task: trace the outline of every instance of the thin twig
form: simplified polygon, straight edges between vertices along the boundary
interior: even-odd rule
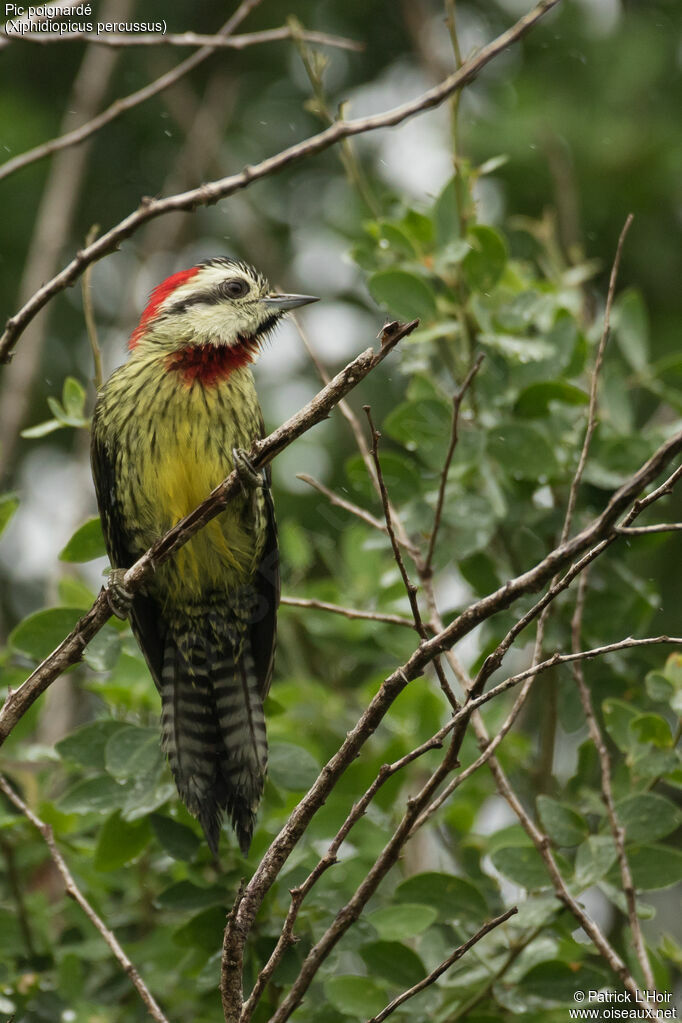
[[[460,946],[425,978],[395,998],[379,1013],[371,1018],[367,1023],[381,1023],[404,1003],[431,985],[466,953],[474,945],[489,933],[517,913],[518,909],[515,905],[504,913],[483,925],[474,935]]]
[[[392,764],[384,764],[371,785],[354,805],[328,847],[327,851],[304,881],[291,891],[291,903],[277,943],[268,960],[259,973],[253,988],[242,1008],[240,1023],[248,1023],[270,979],[277,968],[287,948],[295,942],[293,928],[304,900],[322,875],[336,863],[339,850],[352,828],[365,814],[376,794],[386,781],[427,752],[440,747],[450,728],[449,724],[428,740]]]
[[[361,422],[348,401],[343,400],[338,407],[350,428],[372,484],[380,495],[378,482],[372,457],[365,435],[365,431]],[[390,505],[393,524],[397,539],[415,563],[419,556],[418,549],[408,536],[394,507]],[[302,341],[322,381],[326,383],[329,379],[329,374],[310,342],[298,318],[292,317]],[[384,523],[375,520],[376,527],[386,534],[387,530]]]
[[[408,598],[414,621],[415,629],[422,640],[428,640],[429,633],[423,621],[417,597],[417,587],[411,582],[403,560],[400,546],[393,525],[394,517],[379,458],[378,445],[381,434],[375,429],[370,406],[366,405],[362,407],[367,417],[371,435],[371,453],[383,507],[386,526],[393,551],[394,560],[399,570]],[[446,677],[440,658],[435,656],[433,663],[441,688],[453,710],[457,710],[459,705]]]
[[[663,523],[651,525],[634,527],[618,527],[618,533],[625,536],[633,536],[654,534],[668,532],[678,531],[682,530],[682,523]]]
[[[466,376],[459,390],[453,395],[452,404],[452,416],[450,440],[444,464],[441,472],[440,481],[431,535],[427,552],[423,565],[423,571],[426,576],[430,575],[437,537],[441,520],[448,476],[450,467],[458,441],[458,431],[461,406],[464,398],[484,359],[484,354],[479,354]]]
[[[207,183],[183,193],[160,199],[144,199],[139,207],[88,247],[78,253],[62,271],[44,284],[7,322],[0,343],[0,363],[7,360],[24,328],[50,299],[77,279],[88,265],[114,250],[145,223],[161,215],[211,204],[232,194],[253,182],[275,173],[295,161],[323,151],[345,138],[398,124],[420,112],[437,107],[455,91],[472,81],[487,64],[531,29],[533,25],[558,4],[560,0],[542,0],[532,10],[441,83],[408,102],[373,116],[338,122],[323,131],[287,148],[240,173]],[[202,49],[187,60],[192,61],[207,53]],[[178,77],[177,68],[164,79]],[[249,9],[257,0],[248,0]],[[186,67],[187,61],[178,67]]]
[[[176,66],[147,85],[123,98],[117,99],[104,111],[78,127],[6,161],[0,167],[0,180],[32,163],[42,159],[51,154],[81,142],[121,115],[167,88],[192,70],[216,51],[216,45],[201,46],[201,48]],[[228,37],[234,30],[262,0],[242,0],[241,4],[219,32],[219,36]],[[88,252],[93,246],[89,246],[83,251]]]
[[[558,665],[579,662],[630,648],[666,644],[682,646],[682,637],[662,636],[637,639],[630,637],[614,643],[591,649],[564,654],[556,653],[544,661],[538,662],[534,656],[532,665],[527,669],[509,677],[481,695],[467,701],[464,706],[448,723],[448,731],[463,718],[522,682],[524,685],[508,716],[480,755],[450,781],[416,821],[413,831],[417,831],[447,800],[458,787],[488,761],[508,733],[521,710],[530,688],[538,675]]]
[[[400,340],[414,330],[418,321],[403,325],[395,323],[387,325],[382,336],[382,344],[379,350],[368,349],[350,363],[302,409],[265,438],[254,443],[249,456],[255,468],[262,468],[296,439],[327,416],[338,401],[379,365]],[[78,662],[86,645],[112,615],[106,590],[102,590],[91,608],[79,621],[69,635],[35,670],[17,690],[10,691],[0,712],[0,745],[30,706],[66,668]],[[157,566],[170,557],[201,528],[224,509],[229,500],[239,491],[238,475],[234,471],[193,512],[186,516],[161,538],[126,571],[123,584],[129,592],[135,593]]]
[[[202,34],[189,31],[184,33],[161,33],[119,34],[79,32],[58,33],[30,32],[18,34],[8,34],[0,29],[0,38],[4,44],[8,42],[24,42],[49,45],[54,43],[80,41],[108,47],[154,46],[199,47],[210,47],[216,50],[226,49],[241,50],[255,45],[292,39],[294,34],[289,25],[257,32],[245,33],[227,38],[221,35]],[[301,29],[300,34],[305,41],[313,44],[360,52],[364,51],[364,43],[355,40],[326,33]]]
[[[587,424],[577,468],[571,485],[561,542],[565,541],[569,535],[579,487],[582,479],[592,439],[597,423],[597,399],[599,378],[610,333],[610,317],[623,246],[634,216],[629,213],[620,234],[610,276],[602,333],[592,374]]]
[[[295,476],[309,485],[325,496],[329,500],[331,504],[348,512],[374,528],[382,532],[387,533],[386,525],[366,510],[342,497],[308,474],[300,473]]]
[[[595,923],[578,900],[572,896],[556,863],[548,838],[535,824],[512,789],[504,772],[496,758],[491,756],[489,764],[499,791],[511,807],[542,858],[550,876],[557,896],[574,916],[612,970],[620,979],[624,987],[634,998],[638,1007],[647,1012],[650,1018],[656,1019],[655,1010],[648,1001],[640,1000],[641,992],[626,964],[606,938],[599,926]],[[473,715],[475,730],[481,742],[488,742],[489,737],[478,712]]]
[[[271,886],[311,820],[404,688],[421,674],[435,654],[444,652],[481,622],[511,604],[523,594],[535,591],[552,578],[561,567],[572,564],[581,555],[607,543],[600,538],[617,536],[613,531],[619,517],[632,504],[624,519],[627,523],[655,499],[653,495],[667,493],[682,470],[678,470],[646,498],[637,500],[637,494],[657,477],[668,462],[682,450],[682,431],[664,443],[629,481],[613,495],[603,512],[577,535],[553,551],[535,567],[508,582],[493,593],[475,602],[431,640],[421,643],[408,660],[387,677],[337,751],[322,769],[317,779],[289,816],[278,835],[274,838],[248,884],[233,922],[226,928],[223,945],[222,984],[230,987],[241,982],[244,946],[257,912]],[[286,1005],[287,1012],[298,1003],[317,968],[318,952],[325,956],[343,932],[350,917],[360,913],[369,889],[380,882],[383,868],[390,869],[390,863],[409,836],[413,823],[432,798],[446,774],[440,766],[418,798],[410,802],[408,812],[395,834],[395,841],[379,868],[347,909],[348,916],[344,916],[306,967],[301,983]]]
[[[340,615],[349,619],[365,620],[401,626],[412,629],[414,627],[411,619],[405,616],[381,612],[365,611],[359,609],[343,607],[332,603],[310,598],[298,598],[283,596],[280,600],[280,604],[288,606],[320,610]]]
[[[641,929],[633,880],[625,849],[625,830],[618,819],[613,793],[611,771],[611,760],[596,717],[590,691],[585,679],[581,660],[576,659],[571,667],[587,723],[590,737],[598,753],[601,777],[601,788],[610,828],[616,848],[623,889],[635,952],[648,990],[655,990],[655,981]],[[580,650],[583,615],[587,591],[588,570],[580,578],[575,608],[571,623],[572,646],[575,653]]]
[[[93,376],[95,391],[98,392],[102,385],[103,377],[101,351],[98,340],[97,330],[92,299],[91,283],[92,265],[85,270],[82,280],[82,294],[84,318],[92,354],[94,371]],[[93,225],[86,238],[86,246],[93,242],[99,231],[99,225]]]
[[[139,974],[137,970],[120,945],[113,933],[98,915],[77,886],[56,844],[51,826],[47,824],[37,817],[18,795],[4,777],[0,774],[0,790],[41,834],[48,848],[50,856],[64,881],[66,894],[74,899],[103,938],[124,971],[128,976],[144,1003],[150,1016],[159,1023],[169,1022]]]
[[[91,143],[87,142],[81,146],[58,154],[50,162],[38,204],[18,289],[18,301],[23,304],[56,272],[73,233],[78,203],[81,197],[91,151]],[[20,435],[31,406],[35,381],[44,370],[43,352],[49,328],[50,311],[33,322],[24,339],[23,357],[4,373],[0,385],[0,478],[4,478],[13,465]],[[103,52],[88,46],[73,80],[60,123],[60,131],[67,132],[97,113],[107,93],[120,56],[120,51]],[[109,21],[129,17],[131,0],[106,0],[100,10],[100,15]]]

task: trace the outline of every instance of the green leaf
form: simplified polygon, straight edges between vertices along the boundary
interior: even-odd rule
[[[418,450],[424,458],[432,449],[440,453],[446,452],[450,437],[452,412],[447,402],[435,398],[401,403],[388,414],[382,424],[382,432],[403,444],[409,450]]]
[[[423,278],[403,270],[392,270],[379,271],[370,278],[368,284],[370,293],[377,304],[387,309],[390,314],[404,320],[418,319],[423,322],[434,319],[436,315],[436,304],[434,294]]]
[[[649,327],[647,310],[641,295],[636,289],[628,289],[620,295],[614,304],[611,317],[613,330],[622,354],[632,368],[638,372],[645,371],[649,363]]]
[[[550,405],[554,402],[575,406],[589,404],[589,395],[578,387],[560,380],[540,381],[532,384],[522,390],[513,409],[518,415],[529,418],[537,418],[547,416],[550,411]]]
[[[56,419],[52,419],[41,423],[33,427],[26,428],[21,431],[21,437],[28,439],[37,439],[46,436],[55,431],[62,428],[64,424]]]
[[[57,802],[61,812],[68,813],[85,814],[95,812],[108,812],[120,808],[126,796],[125,789],[108,775],[103,775],[84,780],[71,787]]]
[[[154,813],[148,818],[154,834],[165,851],[176,860],[191,861],[201,846],[201,840],[193,830],[187,826],[166,816]]]
[[[89,519],[76,530],[59,555],[60,560],[68,562],[86,562],[107,554],[99,516]]]
[[[462,878],[439,872],[426,872],[412,876],[398,886],[395,893],[395,899],[401,903],[416,903],[436,909],[441,920],[453,923],[480,924],[488,912],[488,908],[485,898],[475,886]]]
[[[554,351],[549,341],[534,338],[518,337],[509,334],[484,332],[480,334],[478,340],[485,346],[497,352],[510,362],[521,365],[537,362],[541,363],[552,358]]]
[[[200,887],[187,880],[182,880],[165,889],[155,899],[155,904],[161,908],[182,911],[204,909],[210,906],[224,905],[226,900],[225,890],[218,886],[206,887]]]
[[[669,723],[660,715],[654,713],[638,714],[629,722],[629,729],[640,743],[650,743],[660,748],[668,748],[672,746],[673,740]]]
[[[384,1008],[388,1000],[382,989],[371,978],[352,975],[343,975],[329,978],[324,983],[324,993],[329,1004],[340,1012],[357,1020],[376,1015]]]
[[[674,690],[673,685],[666,675],[659,671],[651,671],[646,675],[645,682],[647,693],[652,700],[658,702],[668,702],[673,694]]]
[[[633,747],[635,740],[634,733],[629,729],[630,722],[638,716],[637,710],[623,701],[613,698],[604,700],[602,707],[607,731],[618,748],[625,752],[629,751]]]
[[[472,249],[464,258],[461,265],[464,276],[470,289],[485,292],[493,288],[500,278],[504,270],[508,257],[506,244],[502,236],[494,229],[485,225],[475,225],[468,230],[467,239],[470,243]]]
[[[383,908],[370,913],[367,919],[378,932],[382,939],[400,941],[411,938],[429,929],[438,917],[438,909],[429,905],[414,903],[404,903]]]
[[[104,719],[82,726],[56,743],[56,749],[62,759],[73,761],[87,768],[104,771],[105,767],[105,749],[107,741],[117,732],[127,727],[124,722],[117,721],[110,719]]]
[[[426,970],[422,961],[414,951],[397,941],[384,941],[371,942],[361,947],[359,951],[362,958],[373,977],[379,977],[401,987],[410,987],[417,983],[425,977]]]
[[[305,748],[286,742],[272,742],[269,754],[268,772],[271,779],[275,785],[289,791],[305,791],[314,783],[320,771],[320,767],[311,754]]]
[[[116,628],[110,625],[105,625],[93,638],[83,652],[83,658],[85,662],[93,671],[100,672],[110,671],[115,666],[121,650],[121,637]]]
[[[501,167],[507,164],[509,160],[509,156],[506,154],[499,154],[485,161],[476,169],[479,176],[482,176],[490,174]]]
[[[399,253],[403,256],[410,258],[414,258],[418,253],[411,239],[408,234],[401,226],[385,220],[378,222],[380,239],[384,241],[389,250],[395,253]]]
[[[17,509],[19,505],[19,501],[18,497],[9,493],[0,496],[0,537]]]
[[[144,728],[128,725],[111,736],[107,742],[105,752],[105,764],[107,772],[118,780],[133,779],[150,775],[157,771],[162,759],[160,747],[159,733],[156,728]]]
[[[517,422],[502,422],[490,430],[488,437],[488,452],[511,478],[544,482],[557,476],[559,468],[553,449],[542,430],[534,425]]]
[[[460,237],[460,221],[456,179],[452,177],[444,186],[433,207],[433,219],[435,230],[437,248],[441,250]]]
[[[586,991],[600,989],[608,980],[602,972],[583,965],[577,971],[573,962],[569,963],[554,959],[534,965],[518,983],[520,992],[528,993],[549,1003],[562,1003],[567,1002],[574,1006],[576,990]]]
[[[379,453],[383,478],[391,500],[400,505],[407,502],[421,491],[422,479],[413,461],[403,453],[383,450]],[[376,493],[367,472],[367,468],[362,456],[356,455],[347,460],[345,470],[352,486],[370,500],[374,500]]]
[[[617,802],[615,807],[618,820],[625,829],[626,841],[634,843],[651,842],[664,837],[678,828],[682,822],[682,813],[675,804],[665,797],[652,793],[635,793]]]
[[[578,847],[575,864],[575,882],[581,889],[589,887],[604,877],[615,860],[617,855],[615,844],[611,836],[600,836],[592,835]]]
[[[498,871],[516,883],[529,890],[546,887],[551,883],[545,864],[534,846],[525,845],[523,846],[509,846],[495,850],[491,857],[493,864]]]
[[[9,643],[12,648],[36,661],[42,661],[57,647],[72,630],[83,613],[79,608],[58,607],[36,612],[28,616],[13,629],[9,637]]]
[[[100,831],[94,857],[94,867],[100,871],[108,871],[117,869],[130,862],[138,856],[148,843],[150,838],[150,829],[147,821],[132,823],[121,820],[120,812],[116,811],[104,824]]]
[[[213,906],[196,915],[189,921],[174,931],[172,937],[173,943],[178,946],[184,951],[188,949],[201,950],[209,954],[215,952],[221,945],[223,932],[225,927],[226,909],[218,906]]]
[[[667,846],[659,845],[647,845],[628,849],[627,856],[632,875],[635,888],[646,891],[667,888],[677,884],[682,880],[682,852]],[[613,869],[609,877],[610,882],[618,885],[620,875]]]
[[[84,414],[84,409],[86,397],[86,393],[82,384],[76,379],[69,376],[64,383],[62,397],[62,404],[64,409],[68,416],[82,418]]]
[[[557,845],[569,847],[580,844],[586,837],[588,833],[588,826],[584,818],[570,807],[560,803],[546,796],[540,795],[537,799],[536,803],[540,820],[544,829],[549,836]]]

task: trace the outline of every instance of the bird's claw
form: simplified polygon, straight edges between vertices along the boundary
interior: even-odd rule
[[[264,488],[264,480],[261,472],[255,468],[250,459],[249,455],[244,449],[238,448],[233,448],[233,458],[235,471],[237,472],[242,490],[245,496],[258,490]]]
[[[124,581],[126,570],[118,568],[110,570],[108,583],[106,590],[107,601],[112,612],[117,618],[124,620],[128,618],[134,597],[134,594],[125,588]]]

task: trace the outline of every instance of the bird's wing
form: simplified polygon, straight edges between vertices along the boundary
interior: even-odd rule
[[[112,568],[128,568],[145,552],[136,549],[125,527],[125,519],[120,502],[121,489],[118,478],[116,460],[110,447],[99,436],[97,430],[93,429],[91,451],[92,471],[105,541]],[[159,606],[152,598],[138,591],[133,600],[130,616],[132,630],[142,650],[156,686],[160,691],[163,662],[165,628]]]

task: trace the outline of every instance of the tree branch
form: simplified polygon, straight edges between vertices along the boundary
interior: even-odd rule
[[[52,828],[35,815],[9,784],[4,777],[0,774],[0,789],[11,803],[20,811],[41,834],[47,846],[51,857],[64,882],[67,895],[74,899],[100,934],[131,981],[145,1005],[150,1016],[159,1023],[169,1022],[142,979],[134,965],[128,957],[112,932],[98,915],[77,886],[55,842]]]
[[[214,35],[191,32],[177,33],[142,33],[138,34],[77,32],[63,33],[28,33],[7,35],[6,31],[0,30],[0,38],[4,44],[15,42],[24,42],[46,45],[61,42],[83,41],[87,43],[115,48],[137,46],[209,47],[213,50],[229,49],[238,51],[257,44],[290,40],[295,34],[289,26],[282,26],[277,28],[227,37],[219,34]],[[326,33],[302,29],[300,35],[305,41],[313,44],[360,52],[364,51],[364,44],[355,40]]]
[[[0,181],[28,165],[66,148],[78,144],[124,113],[169,87],[200,64],[216,50],[215,44],[202,47],[175,67],[141,89],[121,99],[117,99],[103,112],[73,130],[66,133],[8,160],[0,166]],[[241,4],[219,32],[219,36],[228,36],[262,0],[242,0]],[[4,352],[0,351],[0,362],[7,361]],[[88,41],[95,42],[97,37],[87,35]],[[88,251],[94,246],[88,246],[84,251]],[[67,283],[72,283],[78,274]]]
[[[376,612],[344,607],[331,603],[315,599],[301,598],[296,598],[284,595],[280,600],[281,605],[326,611],[351,619],[365,620],[401,626],[412,629],[414,625],[413,621],[408,617],[390,613]]]
[[[489,933],[517,913],[519,909],[515,906],[499,916],[488,922],[475,934],[460,946],[424,979],[394,999],[378,1014],[370,1019],[366,1023],[381,1023],[405,1002],[426,988],[430,986],[480,940]]]
[[[295,161],[322,151],[345,138],[396,125],[421,112],[438,106],[454,92],[472,81],[487,64],[530,30],[535,23],[558,4],[560,0],[542,0],[532,10],[441,83],[413,100],[384,112],[369,117],[337,122],[328,128],[234,175],[204,184],[197,188],[161,199],[144,199],[138,208],[89,246],[80,251],[63,270],[40,288],[29,301],[8,320],[0,342],[0,362],[7,361],[22,331],[49,299],[74,282],[87,266],[115,249],[145,223],[164,214],[212,204],[246,187],[253,182],[275,173]],[[208,54],[202,49],[187,60],[197,60]],[[257,0],[245,0],[252,4]]]
[[[648,990],[655,990],[655,981],[641,930],[632,875],[625,850],[625,830],[618,820],[612,786],[611,759],[595,714],[591,693],[586,683],[581,660],[576,659],[572,665],[573,676],[577,686],[591,739],[597,750],[600,766],[602,795],[606,808],[610,828],[615,844],[634,948]],[[575,653],[580,649],[583,616],[589,575],[586,571],[580,579],[575,609],[571,622],[572,647]]]
[[[350,363],[302,409],[264,439],[256,442],[251,449],[250,458],[256,470],[261,468],[310,428],[327,417],[338,401],[379,365],[400,340],[414,330],[418,321],[407,324],[390,323],[383,329],[380,350],[368,349]],[[33,702],[64,670],[81,659],[83,649],[112,615],[107,593],[103,588],[92,607],[79,621],[67,638],[44,660],[18,689],[9,693],[0,713],[0,745]],[[124,586],[131,593],[137,592],[156,567],[171,556],[208,522],[223,510],[233,495],[239,492],[238,474],[234,471],[194,511],[181,520],[148,550],[125,574]]]

